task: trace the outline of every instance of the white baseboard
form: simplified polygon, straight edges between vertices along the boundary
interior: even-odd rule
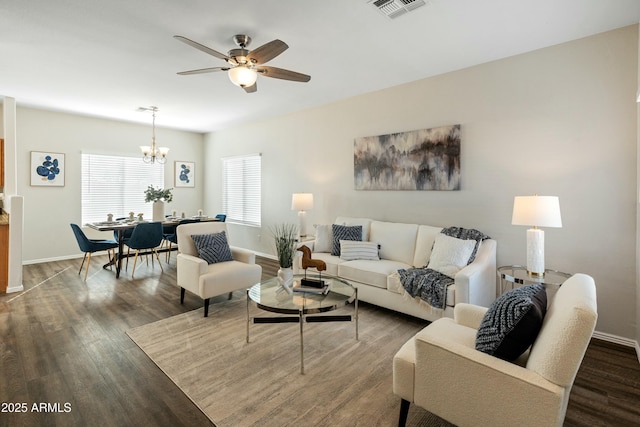
[[[640,345],[637,341],[614,335],[596,331],[594,331],[592,337],[605,341],[625,346],[629,347],[634,348],[639,362],[640,364]]]
[[[6,289],[6,293],[8,294],[11,293],[21,292],[25,289],[24,288],[22,284],[18,286],[11,286]]]
[[[278,260],[277,256],[270,254],[263,253],[254,251],[255,255],[258,256],[265,258],[274,260]]]
[[[22,265],[27,265],[59,261],[82,258],[85,255],[81,254],[76,254],[74,255],[69,255],[57,257],[41,259],[23,260]],[[258,256],[274,260],[277,260],[277,257],[273,255],[259,252],[253,252]]]
[[[59,257],[47,258],[43,259],[23,260],[22,265],[27,265],[43,263],[50,262],[61,261],[80,258],[83,258],[84,254],[76,254],[72,255],[68,255]],[[106,254],[106,251],[103,253]],[[97,252],[100,253],[102,252]]]

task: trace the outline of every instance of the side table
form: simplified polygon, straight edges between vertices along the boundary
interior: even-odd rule
[[[498,295],[502,295],[506,291],[515,287],[532,284],[541,284],[548,286],[558,287],[571,276],[571,274],[553,270],[546,269],[544,276],[532,276],[528,274],[526,267],[519,265],[513,265],[511,266],[504,266],[497,268],[497,273],[499,285],[498,290]]]

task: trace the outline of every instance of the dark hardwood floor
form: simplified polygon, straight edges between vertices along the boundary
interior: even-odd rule
[[[105,257],[94,257],[86,283],[77,273],[80,259],[24,266],[24,292],[0,296],[0,426],[209,426],[213,425],[201,412],[124,333],[129,329],[201,307],[203,301],[187,292],[184,305],[179,305],[179,291],[175,284],[175,254],[163,274],[159,268],[144,265],[138,268],[134,281],[126,273],[118,280],[112,272],[101,270]],[[565,426],[621,426],[640,425],[640,365],[633,349],[593,339],[572,390]],[[259,258],[265,276],[274,276],[278,266],[271,260]],[[212,300],[212,309],[226,301],[226,295]],[[233,298],[243,298],[242,292],[237,292]]]

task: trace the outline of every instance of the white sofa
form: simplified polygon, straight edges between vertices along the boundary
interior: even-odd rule
[[[428,264],[436,237],[443,228],[426,225],[386,222],[365,218],[337,217],[333,224],[348,225],[362,225],[363,240],[378,243],[380,260],[356,260],[346,261],[327,252],[318,252],[316,248],[322,236],[316,235],[316,240],[300,242],[312,249],[312,258],[325,261],[328,269],[322,273],[345,279],[357,288],[359,300],[424,319],[432,321],[444,316],[453,318],[453,307],[458,303],[468,303],[488,307],[496,298],[496,241],[491,239],[484,240],[478,249],[474,261],[459,271],[454,277],[455,283],[447,288],[446,310],[434,309],[425,302],[406,296],[397,271],[414,267],[423,267]],[[296,273],[302,273],[299,256],[293,266]]]

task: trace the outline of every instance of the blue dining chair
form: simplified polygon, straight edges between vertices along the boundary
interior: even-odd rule
[[[200,220],[196,219],[181,219],[177,225],[170,226],[172,231],[168,232],[168,227],[165,226],[164,230],[163,239],[168,243],[168,249],[166,257],[166,262],[169,263],[171,250],[173,244],[177,244],[177,234],[176,230],[179,225],[191,223],[200,222]]]
[[[124,243],[131,249],[135,249],[134,263],[132,273],[132,279],[134,276],[137,260],[140,250],[150,250],[156,257],[160,265],[161,270],[164,271],[160,262],[159,255],[156,248],[160,245],[163,239],[163,227],[162,222],[144,222],[138,224],[133,230],[130,238],[124,240]],[[153,263],[153,256],[152,258],[152,265]]]
[[[123,235],[123,236],[125,239],[130,237],[132,232],[132,229],[127,229],[122,231]],[[118,241],[119,236],[118,231],[114,231],[114,240]],[[121,218],[116,218],[116,221],[122,221],[128,219],[128,217],[119,217]]]
[[[118,244],[115,240],[101,239],[89,239],[77,224],[71,223],[70,225],[76,238],[80,250],[84,252],[84,256],[78,274],[80,274],[88,254],[88,258],[84,280],[86,281],[92,253],[106,250],[111,258],[111,252],[113,249],[113,259],[115,262],[115,249],[118,248]]]
[[[214,217],[217,219],[222,222],[225,222],[226,220],[226,214],[218,214]]]

